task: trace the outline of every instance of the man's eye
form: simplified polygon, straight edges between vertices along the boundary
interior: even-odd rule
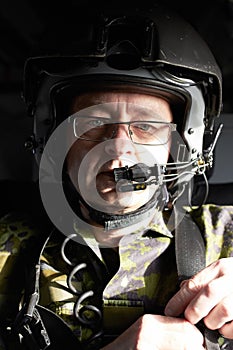
[[[103,120],[99,119],[87,119],[86,122],[86,124],[92,127],[99,127],[104,125],[105,124]]]
[[[155,130],[154,126],[151,125],[151,124],[141,123],[143,124],[138,124],[134,125],[134,127],[142,131],[147,132],[152,131],[150,130]]]

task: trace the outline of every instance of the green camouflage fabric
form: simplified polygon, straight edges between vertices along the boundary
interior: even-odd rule
[[[104,328],[105,333],[113,336],[119,334],[137,319],[141,315],[148,313],[163,314],[164,307],[169,299],[176,291],[178,287],[174,242],[174,235],[167,229],[162,214],[157,213],[154,220],[148,228],[125,236],[121,239],[118,252],[111,249],[100,249],[93,239],[94,238],[84,234],[76,228],[77,234],[81,235],[86,243],[85,245],[70,241],[66,248],[67,255],[74,265],[85,263],[86,267],[81,269],[72,283],[77,293],[73,293],[67,286],[67,279],[72,267],[63,260],[61,254],[61,245],[65,236],[56,232],[51,237],[46,246],[41,257],[40,298],[39,304],[53,311],[66,322],[80,341],[85,341],[98,331]],[[2,218],[0,222],[0,265],[1,269],[0,284],[1,309],[6,313],[5,303],[13,300],[16,306],[19,302],[23,288],[21,278],[20,267],[18,263],[22,244],[27,247],[26,242],[39,234],[38,230],[29,224],[26,219],[20,216],[9,215]],[[198,225],[203,235],[206,245],[206,257],[207,265],[218,259],[233,256],[233,206],[219,206],[211,205],[205,205],[199,210],[189,210],[193,219]],[[103,317],[102,322],[97,319],[96,325],[84,326],[74,316],[74,309],[77,314],[84,305],[94,305],[101,310]],[[90,290],[94,292],[79,305],[77,301],[79,297]],[[87,319],[91,320],[96,317],[95,313],[86,309],[83,313]]]
[[[4,320],[13,316],[17,312],[22,295],[22,293],[25,283],[25,259],[26,257],[24,252],[36,247],[40,232],[30,221],[27,215],[23,214],[16,214],[12,213],[0,219],[0,310],[1,320]]]

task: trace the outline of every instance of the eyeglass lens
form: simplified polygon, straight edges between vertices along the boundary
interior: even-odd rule
[[[174,129],[174,124],[170,123],[161,122],[153,121],[136,121],[116,123],[117,122],[110,122],[106,118],[79,116],[74,119],[73,127],[75,136],[81,139],[100,142],[113,138],[116,135],[118,128],[123,127],[127,128],[130,139],[135,143],[139,144],[156,145],[166,144],[169,140],[171,133]]]

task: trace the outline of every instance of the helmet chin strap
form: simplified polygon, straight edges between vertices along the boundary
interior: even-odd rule
[[[165,205],[167,201],[168,197],[166,186],[162,185],[156,191],[152,197],[147,203],[135,210],[131,212],[124,214],[110,214],[99,211],[93,208],[86,203],[80,198],[85,207],[88,209],[90,218],[96,222],[104,226],[105,231],[115,230],[127,227],[141,222],[152,215],[156,208],[157,209],[162,210]]]
[[[127,227],[141,222],[147,218],[151,216],[155,209],[162,210],[168,201],[168,194],[166,186],[164,185],[159,186],[154,194],[148,202],[139,208],[131,212],[125,214],[121,214],[107,213],[95,209],[85,202],[85,201],[77,191],[71,181],[68,175],[65,178],[64,187],[65,193],[70,204],[77,215],[81,218],[85,220],[82,214],[80,206],[80,202],[88,211],[89,217],[95,222],[99,224],[104,227],[105,231],[115,230]]]

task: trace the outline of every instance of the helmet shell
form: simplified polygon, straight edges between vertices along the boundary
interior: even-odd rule
[[[150,85],[151,91],[164,84],[175,93],[182,88],[187,99],[189,106],[193,104],[193,97],[197,97],[197,92],[190,94],[190,90],[185,88],[187,81],[198,86],[204,101],[199,108],[190,108],[193,112],[183,123],[182,135],[194,156],[202,152],[203,144],[203,133],[212,134],[215,118],[220,114],[222,102],[222,80],[220,70],[212,53],[207,45],[194,28],[177,14],[158,3],[151,8],[143,9],[102,9],[98,12],[90,13],[79,21],[71,21],[61,28],[62,32],[61,37],[57,29],[54,36],[49,36],[51,45],[42,47],[38,54],[28,59],[25,64],[24,85],[24,96],[30,114],[35,117],[35,129],[36,145],[40,145],[41,152],[49,135],[56,126],[59,120],[56,116],[56,107],[54,103],[54,93],[67,85],[78,84],[92,88],[101,76],[109,76],[112,81],[123,87],[129,85],[141,86]],[[189,135],[188,130],[196,127],[198,124],[200,130],[199,134]],[[201,140],[194,153],[194,146],[197,139]],[[150,73],[153,71],[160,72],[155,75]],[[96,79],[90,79],[91,75]],[[195,106],[199,104],[197,99]],[[156,87],[156,78],[158,83]]]
[[[49,48],[41,43],[41,48],[34,57],[29,58],[25,65],[25,86],[24,93],[25,99],[28,104],[35,100],[38,92],[38,80],[44,70],[54,74],[79,67],[83,62],[87,62],[91,65],[95,65],[95,62],[106,61],[116,69],[121,69],[129,70],[137,66],[147,68],[159,66],[180,76],[196,81],[204,79],[209,102],[208,114],[219,115],[222,101],[222,81],[221,72],[211,51],[205,42],[194,28],[177,14],[157,3],[153,8],[144,9],[108,10],[101,9],[99,13],[87,14],[78,24],[71,21],[61,28],[63,34],[60,38],[56,30],[54,36],[50,36]],[[114,62],[113,56],[116,58]],[[131,63],[128,63],[129,58]]]

